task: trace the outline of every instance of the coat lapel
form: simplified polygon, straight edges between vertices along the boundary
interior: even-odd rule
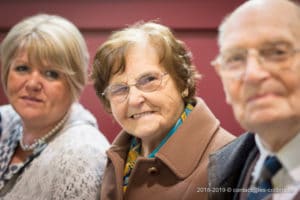
[[[189,176],[199,164],[211,140],[219,127],[220,123],[211,112],[202,100],[198,99],[196,106],[193,109],[189,116],[179,128],[176,132],[167,142],[156,155],[156,157],[166,164],[173,172],[178,178],[183,179]],[[199,133],[203,133],[201,138],[199,137]]]
[[[131,136],[124,132],[123,132],[119,134],[118,134],[117,138],[114,141],[111,147],[107,152],[108,160],[108,162],[112,162],[113,164],[108,163],[108,167],[113,168],[111,169],[106,169],[107,173],[104,174],[111,178],[106,180],[106,184],[107,188],[101,188],[107,190],[105,193],[115,197],[113,198],[107,198],[110,199],[123,199],[123,175],[125,162],[130,144]],[[106,174],[109,173],[108,175]],[[114,174],[109,174],[112,173]]]

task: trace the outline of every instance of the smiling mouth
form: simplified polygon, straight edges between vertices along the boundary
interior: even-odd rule
[[[154,113],[154,111],[149,111],[141,113],[131,115],[130,118],[135,119],[150,115]]]

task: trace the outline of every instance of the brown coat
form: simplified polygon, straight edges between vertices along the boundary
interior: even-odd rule
[[[133,200],[197,200],[207,199],[207,193],[203,192],[207,186],[207,175],[208,155],[235,138],[226,131],[220,127],[220,123],[211,112],[204,102],[198,97],[196,105],[188,117],[175,133],[152,159],[142,157],[138,158],[134,169],[131,174],[127,191],[124,196],[122,190],[124,164],[130,143],[130,136],[125,132],[120,133],[108,151],[108,164],[104,175],[101,192],[101,200],[120,200],[124,199]]]

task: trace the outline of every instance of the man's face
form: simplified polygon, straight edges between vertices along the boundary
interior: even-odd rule
[[[286,15],[286,10],[283,8],[273,7],[276,12],[263,12],[260,10],[248,9],[247,11],[241,12],[230,18],[225,27],[220,40],[221,55],[239,50],[249,50],[243,66],[244,71],[239,78],[234,78],[222,75],[222,67],[220,63],[217,67],[217,71],[221,77],[228,103],[232,105],[235,117],[244,128],[251,131],[258,131],[268,126],[281,123],[291,126],[297,126],[299,131],[300,113],[300,52],[294,50],[300,48],[300,42],[299,25],[291,21],[296,21],[294,15]],[[271,47],[277,47],[284,44],[290,49],[291,53],[284,59],[275,59],[271,61],[263,58],[266,52],[262,51]],[[240,59],[238,56],[233,59]],[[282,53],[279,50],[278,54]]]

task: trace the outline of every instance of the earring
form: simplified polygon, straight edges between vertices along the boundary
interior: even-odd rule
[[[182,98],[184,98],[188,96],[188,89],[186,88],[181,94]]]

